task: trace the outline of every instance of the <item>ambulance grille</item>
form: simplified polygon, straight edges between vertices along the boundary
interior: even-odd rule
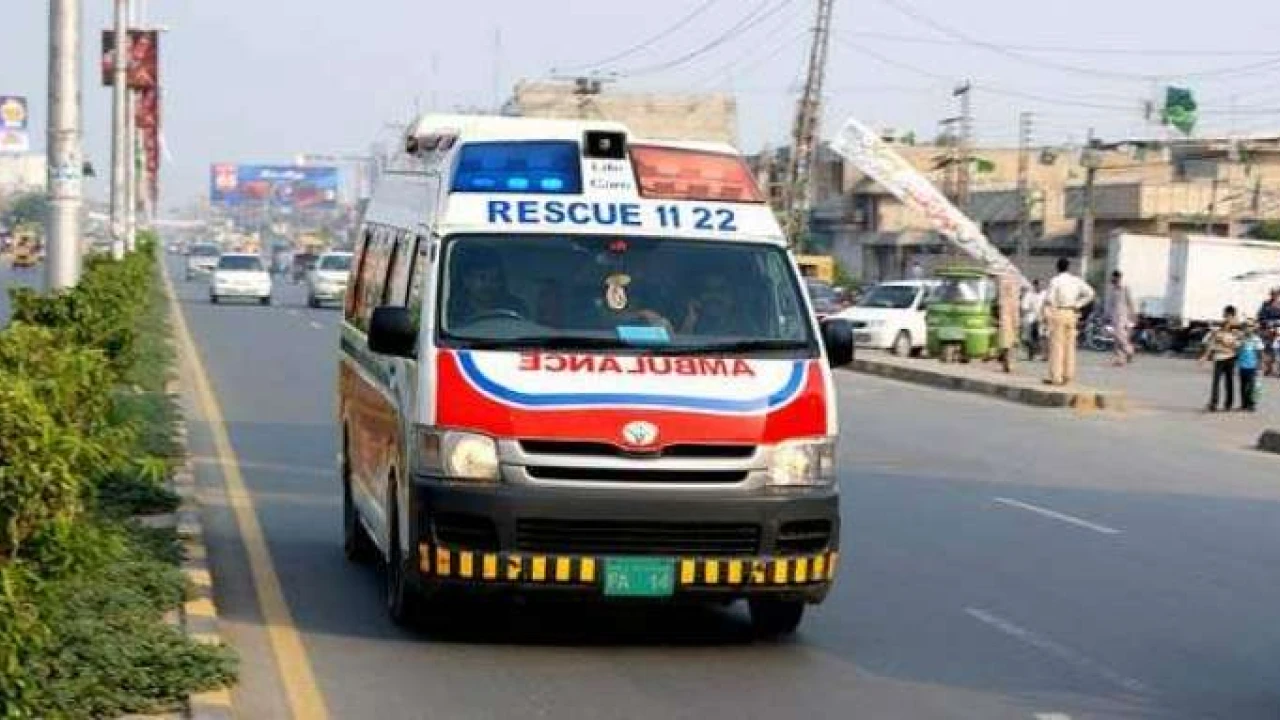
[[[752,457],[756,450],[755,446],[749,445],[717,444],[674,444],[650,453],[634,453],[620,447],[606,443],[567,441],[533,440],[523,440],[520,444],[522,450],[527,453],[549,455],[601,457],[628,457],[639,455],[650,457],[689,459],[746,459]]]
[[[527,466],[526,471],[530,477],[539,480],[558,480],[565,481],[598,482],[655,483],[722,484],[739,483],[746,479],[749,474],[749,470],[702,470],[630,469],[580,467]]]
[[[760,549],[761,528],[751,524],[679,523],[675,522],[536,519],[518,519],[516,525],[516,546],[522,552],[597,555],[756,555]]]

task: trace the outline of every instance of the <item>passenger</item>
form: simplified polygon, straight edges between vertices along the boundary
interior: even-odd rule
[[[500,258],[496,252],[483,248],[463,248],[454,264],[451,275],[455,283],[461,286],[451,289],[449,317],[453,326],[464,325],[482,318],[502,315],[517,316],[521,319],[529,318],[525,303],[509,291],[505,273]]]
[[[689,301],[680,329],[681,334],[714,335],[735,335],[741,333],[742,327],[740,320],[742,313],[736,301],[735,294],[730,278],[725,273],[712,270],[699,277],[697,294]]]

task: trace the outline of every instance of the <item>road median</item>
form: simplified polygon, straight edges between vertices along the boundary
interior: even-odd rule
[[[1048,385],[1038,378],[1022,374],[1008,374],[1001,371],[996,363],[943,363],[937,360],[904,358],[872,351],[862,351],[850,367],[852,371],[935,388],[989,396],[1033,407],[1074,409],[1083,411],[1092,410],[1123,411],[1127,406],[1126,395],[1121,391],[1100,389],[1076,384],[1061,386]]]

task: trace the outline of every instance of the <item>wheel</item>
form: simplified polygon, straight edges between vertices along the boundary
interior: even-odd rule
[[[416,589],[409,580],[410,569],[400,547],[396,486],[394,481],[389,484],[390,500],[388,504],[389,520],[388,546],[384,574],[386,589],[386,599],[388,615],[395,624],[402,627],[411,627],[418,616],[420,599]]]
[[[210,298],[211,305],[212,304],[218,304],[219,302],[219,297],[216,295],[212,295],[211,293]]]
[[[375,556],[376,548],[365,526],[361,520],[353,499],[351,484],[350,469],[345,444],[341,467],[343,490],[343,543],[344,555],[348,561],[358,564],[365,564]]]
[[[748,601],[753,632],[760,639],[775,639],[794,634],[803,618],[805,603],[800,600],[782,600],[774,598],[753,598]]]
[[[310,308],[319,308],[320,304],[318,300],[313,296],[309,296],[307,303]]]
[[[902,330],[896,336],[890,351],[895,355],[902,357],[906,357],[912,355],[912,342],[910,333],[906,330]]]
[[[1173,334],[1166,329],[1161,328],[1154,331],[1152,343],[1154,352],[1161,354],[1167,353],[1173,348],[1174,342]]]
[[[270,296],[266,296],[268,297],[263,297],[259,299],[260,305],[267,306],[271,305],[271,300]]]

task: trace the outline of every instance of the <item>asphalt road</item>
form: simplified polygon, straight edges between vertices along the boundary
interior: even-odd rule
[[[743,610],[639,610],[597,606],[477,605],[436,635],[407,633],[386,620],[376,571],[350,565],[342,559],[334,418],[338,311],[307,309],[299,288],[283,287],[274,306],[209,306],[204,284],[176,282],[182,307],[221,408],[247,494],[231,493],[215,454],[208,417],[192,402],[192,434],[224,635],[242,652],[242,682],[235,694],[238,716],[251,719],[291,717],[284,676],[308,678],[331,718],[981,718],[1276,718],[1280,712],[1280,459],[1243,451],[1206,429],[1199,416],[1152,408],[1122,416],[1077,416],[839,373],[844,530],[842,572],[828,602],[811,611],[795,640],[778,644],[751,642]],[[232,505],[256,519],[288,612],[283,625],[278,611],[263,612],[249,560],[258,539],[241,534]],[[301,656],[279,649],[295,632]]]

